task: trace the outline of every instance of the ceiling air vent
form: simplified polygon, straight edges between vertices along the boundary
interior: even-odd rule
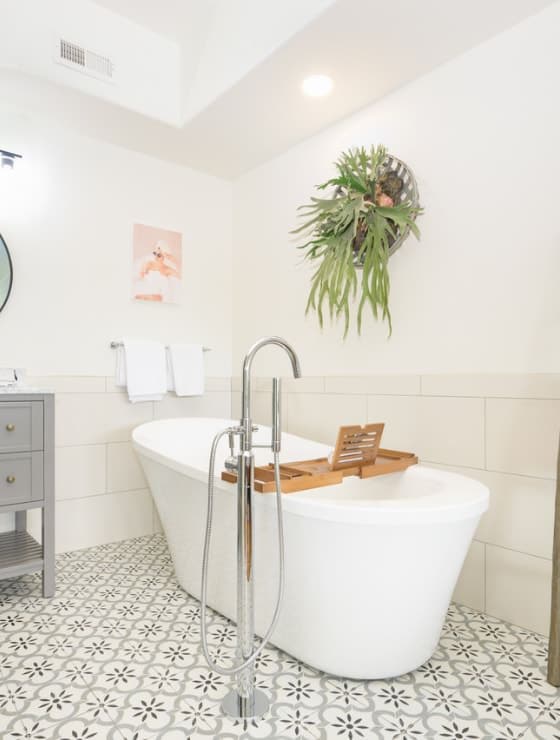
[[[71,68],[85,73],[100,79],[111,81],[113,79],[114,71],[114,65],[110,58],[91,51],[82,46],[60,38],[57,47],[57,61]]]

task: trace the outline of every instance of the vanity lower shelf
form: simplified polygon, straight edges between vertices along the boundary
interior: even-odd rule
[[[44,564],[42,546],[26,531],[11,531],[0,534],[0,578],[9,578],[41,570]]]

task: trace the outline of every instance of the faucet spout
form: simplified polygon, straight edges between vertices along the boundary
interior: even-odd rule
[[[277,336],[273,336],[260,339],[250,348],[245,357],[243,365],[243,376],[250,375],[251,368],[254,357],[261,348],[268,345],[275,345],[284,349],[289,356],[292,366],[293,374],[295,378],[301,378],[301,369],[298,357],[291,345],[282,338]]]
[[[295,351],[290,344],[280,337],[276,336],[261,338],[250,348],[245,357],[243,365],[242,392],[242,413],[241,426],[245,430],[246,436],[247,448],[249,446],[251,435],[250,391],[251,389],[251,371],[253,360],[257,352],[263,347],[269,345],[275,345],[284,349],[291,361],[293,375],[296,379],[301,377],[301,369],[299,359]]]

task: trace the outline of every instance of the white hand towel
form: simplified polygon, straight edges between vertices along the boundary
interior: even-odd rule
[[[124,347],[121,343],[116,349],[115,385],[118,387],[126,387],[126,360],[125,356]]]
[[[159,342],[130,340],[125,338],[123,344],[127,388],[130,402],[134,403],[144,401],[150,401],[161,400],[167,391],[167,376],[165,347]]]
[[[196,396],[203,395],[204,391],[204,373],[203,348],[201,345],[189,344],[171,344],[168,348],[173,385],[177,396]]]
[[[167,391],[175,391],[175,384],[172,365],[171,360],[171,355],[168,346],[166,349],[166,359],[167,381]]]

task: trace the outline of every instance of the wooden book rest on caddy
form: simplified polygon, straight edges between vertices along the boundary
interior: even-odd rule
[[[419,461],[414,453],[379,448],[384,426],[383,422],[374,424],[344,426],[340,427],[331,462],[327,457],[280,464],[281,489],[284,494],[341,483],[345,476],[353,475],[365,478],[404,470]],[[274,467],[271,463],[267,465],[255,467],[254,489],[261,493],[275,492]],[[222,480],[233,483],[237,482],[237,476],[234,472],[223,471],[221,475]]]

